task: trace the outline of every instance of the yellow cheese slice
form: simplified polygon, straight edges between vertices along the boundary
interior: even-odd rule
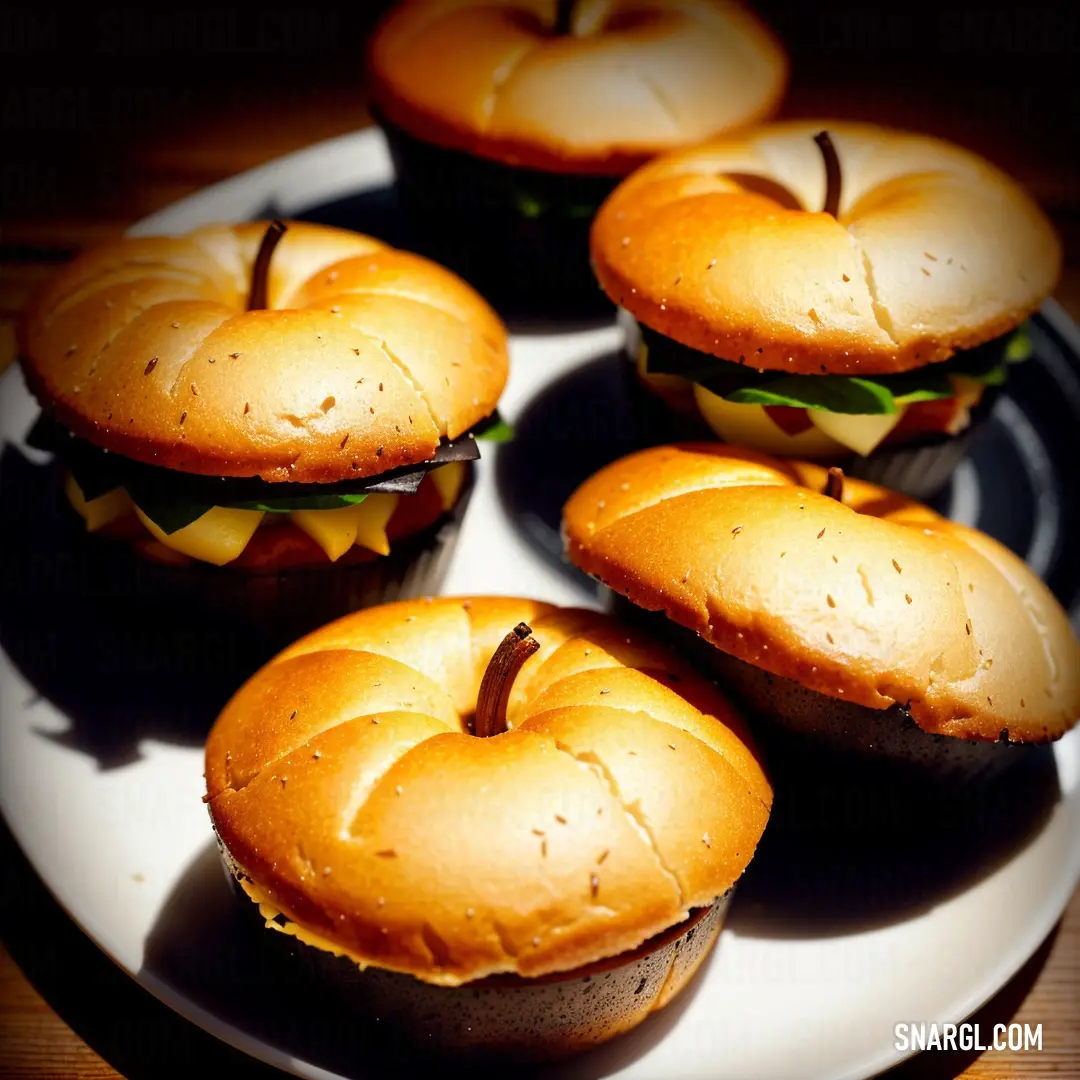
[[[332,562],[337,560],[356,543],[358,523],[368,500],[361,503],[332,510],[307,510],[293,511],[288,515],[291,522],[310,537],[321,547]]]
[[[681,376],[661,373],[655,373],[647,371],[648,345],[643,341],[639,347],[637,358],[637,372],[640,379],[658,392],[684,390],[688,384],[688,380]]]
[[[444,511],[450,511],[458,500],[466,478],[468,466],[466,462],[451,462],[432,471],[429,475],[441,498]]]
[[[91,500],[86,500],[82,491],[72,474],[68,473],[65,479],[64,487],[66,496],[75,510],[84,520],[88,531],[93,532],[116,520],[133,512],[133,504],[125,488],[119,488]]]
[[[795,435],[789,435],[774,422],[760,405],[729,402],[698,384],[693,384],[694,396],[701,415],[712,430],[726,442],[775,455],[811,458],[832,456],[843,452],[843,446],[815,426]]]
[[[955,390],[958,407],[955,414],[945,429],[947,433],[955,436],[966,430],[971,425],[971,411],[977,407],[986,390],[986,384],[978,380],[962,375],[952,375],[951,379]]]
[[[956,391],[956,395],[961,405],[969,409],[974,408],[982,398],[986,388],[984,382],[962,375],[952,375],[951,380]]]
[[[239,883],[244,891],[259,907],[260,915],[264,918],[267,928],[292,936],[304,943],[331,953],[336,956],[349,958],[362,969],[369,966],[365,961],[345,947],[303,927],[291,920],[283,925],[275,921],[279,915],[287,916],[265,891],[247,879],[239,879]]]
[[[905,405],[892,414],[841,414],[818,409],[808,410],[810,419],[817,429],[844,446],[863,456],[869,455],[882,442],[901,420],[906,410]]]
[[[265,515],[260,511],[214,507],[186,526],[170,534],[166,534],[135,505],[134,509],[139,519],[151,534],[162,544],[190,557],[221,566],[229,562],[241,554]]]
[[[396,494],[377,493],[369,496],[360,506],[363,511],[359,518],[356,539],[357,544],[381,555],[388,555],[390,551],[389,541],[386,534],[386,528],[397,506],[400,496]]]
[[[383,555],[389,554],[390,548],[386,527],[396,507],[399,496],[395,494],[378,493],[369,495],[362,503],[337,509],[312,511],[304,510],[290,512],[289,519],[321,547],[331,561],[335,561],[356,544]]]

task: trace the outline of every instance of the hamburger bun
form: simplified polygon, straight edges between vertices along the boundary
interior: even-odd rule
[[[505,974],[530,979],[570,971],[632,951],[728,893],[749,862],[769,816],[771,788],[728,701],[670,651],[598,614],[514,599],[480,598],[403,602],[353,614],[301,639],[253,676],[229,702],[210,733],[206,749],[207,801],[216,833],[247,894],[282,915],[297,936],[324,951],[446,988]],[[506,712],[508,731],[483,739],[468,733],[481,678],[505,632],[526,620],[541,646],[515,676]]]
[[[513,165],[558,172],[622,175],[659,151],[698,141],[763,117],[776,108],[787,81],[787,62],[780,45],[768,30],[740,4],[715,0],[577,0],[571,12],[569,33],[557,32],[557,0],[406,0],[391,11],[372,37],[369,60],[374,103],[386,119],[424,141]]]
[[[463,281],[430,261],[349,231],[302,223],[290,224],[270,263],[266,310],[245,311],[255,258],[268,223],[254,222],[235,226],[208,226],[182,237],[128,238],[86,253],[64,268],[31,304],[22,323],[20,344],[27,381],[43,407],[75,434],[104,449],[144,463],[189,473],[313,484],[360,478],[431,459],[442,438],[454,439],[493,413],[508,376],[507,332],[488,305]]]
[[[820,465],[779,460],[723,444],[687,444],[654,448],[620,459],[586,481],[565,505],[563,526],[569,560],[642,608],[663,613],[737,661],[825,697],[875,710],[897,709],[927,733],[966,739],[1040,743],[1062,736],[1080,717],[1080,644],[1056,598],[1018,557],[988,536],[942,518],[925,506],[868,483],[849,480],[843,485],[843,503],[824,495],[828,471]]]
[[[604,204],[592,225],[591,254],[595,274],[607,295],[645,325],[690,348],[758,369],[796,374],[886,374],[918,368],[995,338],[1018,325],[1053,291],[1061,271],[1061,241],[1040,209],[1015,182],[977,155],[937,139],[864,124],[801,120],[774,124],[656,159],[624,181]],[[814,135],[827,129],[841,165],[841,194],[836,218],[823,211],[827,174]]]

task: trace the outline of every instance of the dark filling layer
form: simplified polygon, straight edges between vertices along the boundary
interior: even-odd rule
[[[425,142],[379,115],[378,121],[387,133],[399,172],[399,180],[413,191],[422,192],[428,204],[441,207],[453,216],[466,210],[511,211],[529,221],[552,218],[588,222],[621,179],[618,175],[611,176],[549,171],[513,165]]]
[[[647,355],[644,368],[648,373],[677,375],[697,383],[726,400],[736,403],[824,410],[850,414],[888,414],[907,404],[952,398],[958,393],[953,377],[963,377],[993,388],[1006,382],[1009,365],[1030,358],[1031,348],[1025,326],[973,349],[960,351],[948,360],[908,372],[891,375],[792,375],[777,371],[761,371],[754,367],[754,355],[723,359],[687,347],[646,326],[639,324]]]
[[[381,117],[394,163],[398,186],[411,228],[411,247],[458,272],[497,305],[547,314],[553,302],[560,312],[610,310],[611,305],[595,281],[589,265],[588,240],[591,220],[622,177],[547,171],[508,164],[422,141]]]
[[[710,675],[756,717],[753,731],[763,744],[770,767],[784,773],[805,774],[808,769],[820,768],[823,761],[851,767],[857,775],[872,764],[902,770],[905,777],[964,781],[988,779],[1032,749],[1011,744],[1004,730],[997,741],[966,739],[931,733],[920,728],[902,704],[879,710],[814,691],[793,680],[772,674],[719,650],[688,629],[677,625],[659,612],[647,612],[614,593],[610,605],[613,613],[674,644],[688,659]],[[880,775],[875,769],[867,779]]]
[[[905,706],[897,704],[881,711],[813,691],[790,679],[774,675],[714,648],[710,666],[741,700],[758,714],[791,733],[812,738],[830,749],[875,757],[903,760],[912,765],[933,770],[951,769],[980,771],[998,761],[1002,749],[993,741],[966,739],[928,733],[916,724]],[[1000,742],[1007,742],[1007,732],[1003,732]]]
[[[106,451],[76,436],[43,412],[27,437],[27,445],[56,455],[67,466],[87,501],[124,487],[142,511],[166,533],[172,533],[199,518],[213,506],[281,512],[332,509],[358,503],[371,493],[414,494],[427,472],[451,462],[477,460],[480,456],[477,440],[506,441],[511,431],[496,412],[454,441],[443,439],[432,459],[365,478],[322,484],[269,482],[256,477],[220,477],[191,474],[138,462]]]

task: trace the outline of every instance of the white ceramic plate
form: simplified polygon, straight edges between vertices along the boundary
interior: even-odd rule
[[[563,1065],[560,1075],[683,1078],[867,1077],[901,1060],[892,1034],[898,1021],[959,1022],[995,993],[1036,949],[1060,916],[1080,876],[1080,733],[1072,733],[1042,759],[1042,778],[1061,793],[1043,800],[1025,835],[997,851],[933,853],[934,836],[925,837],[928,858],[949,864],[949,874],[924,880],[910,896],[866,885],[867,904],[848,924],[819,917],[800,918],[801,882],[777,891],[758,889],[736,903],[716,953],[692,988],[676,1005],[607,1049]],[[77,923],[112,959],[176,1011],[243,1051],[299,1076],[327,1078],[344,1074],[315,1048],[300,1048],[283,1033],[246,1019],[235,1000],[225,1008],[214,957],[207,955],[208,929],[229,901],[217,878],[207,879],[212,837],[204,806],[200,747],[151,733],[138,742],[136,760],[106,769],[72,733],[74,722],[44,698],[4,652],[0,656],[0,809],[42,879]],[[211,221],[249,218],[270,206],[283,215],[388,183],[392,172],[380,135],[366,131],[320,144],[215,186],[154,215],[135,228],[139,233],[180,232]],[[592,593],[536,552],[503,508],[490,460],[483,462],[445,592],[529,594],[558,603],[595,604]],[[513,373],[501,409],[512,423],[541,388],[619,344],[613,324],[555,334],[518,334],[513,341]],[[18,443],[36,413],[17,371],[0,379],[0,438]]]

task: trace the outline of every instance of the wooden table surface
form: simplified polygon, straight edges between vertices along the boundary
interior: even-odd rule
[[[0,830],[3,882],[0,906],[0,1076],[40,1080],[49,1077],[91,1078],[189,1076],[198,1071],[242,1078],[276,1076],[179,1019],[115,968],[62,914],[35,877],[4,828]],[[214,181],[313,142],[362,126],[368,121],[355,89],[346,84],[263,96],[254,114],[250,101],[219,105],[213,114],[138,141],[92,191],[54,202],[0,221],[0,371],[14,356],[14,319],[29,295],[71,251],[121,234],[134,220]],[[923,1053],[889,1075],[901,1078],[1080,1077],[1080,893],[1076,894],[1058,927],[1016,977],[975,1016],[985,1033],[999,1020],[1043,1025],[1043,1053]],[[1075,317],[1080,318],[1080,253],[1076,175],[1058,159],[1024,151],[1001,163],[1022,179],[1051,212],[1066,239],[1067,268],[1058,296]],[[894,123],[903,123],[911,98],[877,92],[872,105]],[[805,114],[828,110],[833,98],[804,86],[791,112]],[[978,145],[978,129],[965,140]]]

